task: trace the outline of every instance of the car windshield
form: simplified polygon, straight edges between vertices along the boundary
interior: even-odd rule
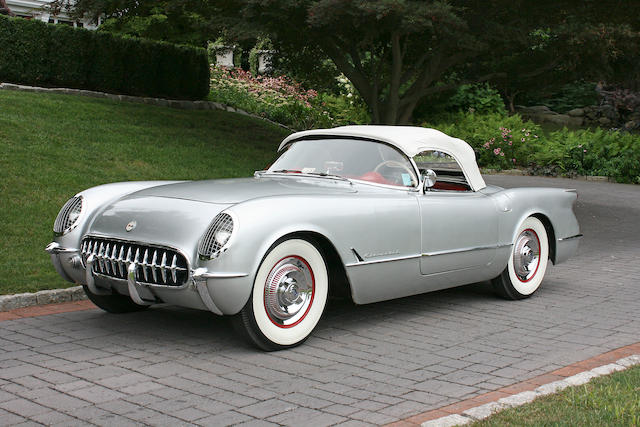
[[[290,144],[288,148],[274,164],[266,171],[272,173],[296,173],[339,176],[350,179],[356,179],[381,184],[405,187],[413,187],[418,183],[415,171],[408,158],[394,148],[385,144],[367,140],[341,138],[333,139],[300,140]]]

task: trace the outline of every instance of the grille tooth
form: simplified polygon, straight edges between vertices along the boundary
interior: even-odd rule
[[[218,231],[226,231],[232,234],[234,230],[234,222],[232,217],[226,213],[220,213],[215,217],[201,241],[197,252],[204,257],[213,258],[217,257],[224,248],[227,243],[223,245],[216,241],[215,236]]]
[[[157,250],[154,250],[152,259],[151,270],[152,274],[153,282],[157,282],[156,262],[157,260]]]
[[[104,253],[104,259],[105,271],[108,275],[109,273],[111,264],[109,259],[110,249],[110,245],[108,242],[105,246]]]
[[[166,269],[167,265],[166,263],[167,259],[167,255],[166,251],[165,251],[162,256],[160,271],[161,269],[161,275],[163,283],[166,283],[167,275]]]
[[[118,264],[120,269],[121,275],[124,278],[126,275],[126,269],[123,256],[124,256],[124,251],[125,245],[123,244],[120,249],[118,257]]]
[[[98,251],[97,255],[98,259],[98,265],[97,263],[100,272],[104,272],[104,261],[103,257],[104,251],[104,242],[101,242]]]
[[[119,276],[120,274],[119,268],[119,264],[117,262],[117,245],[118,244],[114,243],[112,251],[110,258],[111,266],[112,270],[115,274]],[[116,270],[117,267],[117,272]]]
[[[93,254],[97,261],[94,265],[94,272],[118,279],[126,279],[128,266],[133,263],[136,267],[136,280],[142,283],[165,286],[182,286],[189,278],[189,269],[187,260],[181,253],[169,248],[158,249],[160,248],[126,242],[109,240],[104,238],[87,237],[80,243],[82,259],[85,264],[88,257]]]
[[[176,273],[177,259],[177,255],[174,254],[173,259],[171,265],[171,276],[173,283],[177,283]]]
[[[145,249],[142,264],[143,275],[145,282],[148,281],[148,275],[147,271],[148,263],[148,249]]]

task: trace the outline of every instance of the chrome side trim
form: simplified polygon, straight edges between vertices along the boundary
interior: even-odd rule
[[[558,241],[565,241],[575,239],[582,238],[583,236],[583,234],[579,234],[572,236],[563,238],[559,238]]]
[[[344,266],[349,267],[367,265],[381,263],[397,261],[420,258],[421,257],[420,253],[415,255],[411,255],[391,258],[382,259],[378,260],[373,260],[361,262],[347,264]]]
[[[450,250],[443,251],[439,251],[424,253],[420,254],[423,256],[434,256],[450,254],[460,253],[473,251],[478,250],[497,249],[505,247],[509,247],[513,246],[513,243],[506,244],[500,244],[492,245],[480,246]]]
[[[250,274],[246,273],[235,273],[237,272],[221,273],[210,272],[205,268],[199,268],[192,271],[192,277],[194,281],[198,282],[205,281],[210,278],[233,278],[246,277]]]
[[[61,247],[59,243],[55,242],[51,242],[46,246],[45,251],[51,254],[68,253],[73,253],[78,252],[78,249],[72,248],[67,248]]]
[[[150,305],[150,303],[144,301],[140,296],[137,289],[136,276],[136,264],[137,263],[133,262],[128,265],[127,270],[127,278],[129,295],[134,302],[139,305]]]
[[[100,289],[95,285],[95,281],[93,275],[93,268],[96,258],[93,254],[90,254],[86,261],[85,280],[87,286],[92,293],[98,295],[107,295],[112,293],[104,289]]]

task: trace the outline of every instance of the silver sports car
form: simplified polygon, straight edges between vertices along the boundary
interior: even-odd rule
[[[329,295],[347,295],[358,305],[489,280],[500,295],[513,300],[528,297],[540,287],[549,261],[559,264],[575,253],[581,233],[572,207],[578,195],[571,189],[529,188],[506,189],[486,185],[477,166],[473,149],[463,141],[434,130],[419,127],[349,126],[295,133],[286,138],[279,147],[281,155],[269,169],[256,172],[254,177],[193,182],[167,181],[114,183],[88,189],[72,197],[62,208],[54,224],[55,239],[47,248],[56,269],[64,279],[83,285],[89,299],[107,312],[120,313],[144,309],[153,304],[168,303],[234,317],[234,324],[252,343],[268,351],[299,345],[310,335],[321,318]]]

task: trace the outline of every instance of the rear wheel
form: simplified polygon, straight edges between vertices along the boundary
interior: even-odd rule
[[[256,276],[251,296],[244,307],[235,319],[236,324],[249,341],[263,350],[271,351],[294,347],[304,342],[315,328],[325,308],[328,292],[328,274],[325,260],[319,250],[309,241],[298,239],[290,239],[282,242],[273,247],[261,263]]]
[[[141,311],[147,309],[149,305],[139,305],[135,303],[127,296],[118,294],[104,295],[98,295],[91,292],[86,285],[83,285],[84,291],[90,301],[103,310],[113,314]]]
[[[492,280],[495,291],[505,298],[514,300],[526,298],[532,295],[540,286],[544,277],[549,257],[549,245],[546,230],[541,221],[534,217],[528,217],[518,228],[507,267],[499,276]]]

